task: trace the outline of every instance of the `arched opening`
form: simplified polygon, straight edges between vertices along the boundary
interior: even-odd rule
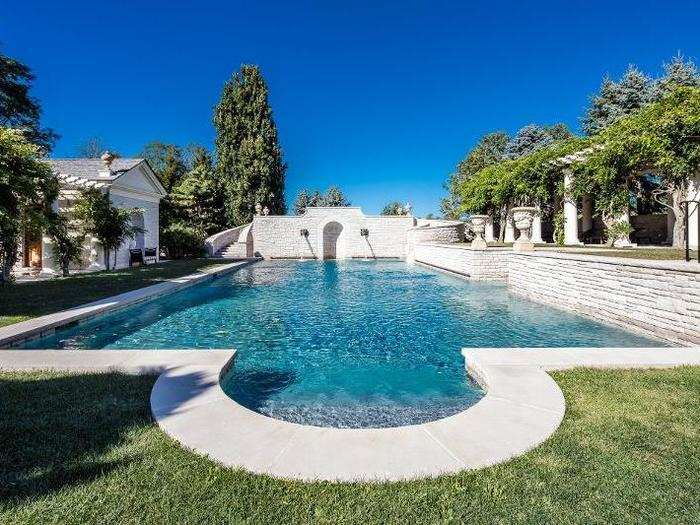
[[[334,259],[343,257],[342,244],[342,237],[343,226],[339,223],[334,221],[324,225],[322,239],[323,237],[323,259]]]

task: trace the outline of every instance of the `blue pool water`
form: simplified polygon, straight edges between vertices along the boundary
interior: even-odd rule
[[[235,366],[223,384],[226,393],[245,406],[269,416],[307,424],[343,427],[387,427],[424,422],[457,413],[478,401],[484,392],[466,376],[461,347],[658,346],[658,342],[510,295],[502,284],[470,282],[399,261],[298,262],[294,261],[264,261],[212,281],[163,298],[60,331],[50,337],[28,343],[32,348],[236,348],[239,352]]]

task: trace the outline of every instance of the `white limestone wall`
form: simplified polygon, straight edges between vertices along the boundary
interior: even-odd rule
[[[254,255],[266,258],[324,258],[324,244],[326,255],[334,249],[337,258],[390,257],[406,257],[407,231],[414,226],[414,218],[409,216],[365,216],[359,208],[349,207],[330,208],[324,207],[308,208],[303,216],[256,216],[251,227]],[[363,228],[370,232],[366,238],[360,235]],[[299,231],[303,229],[308,230],[308,237],[303,237]]]
[[[414,246],[413,253],[413,261],[459,274],[474,280],[506,281],[508,272],[508,257],[511,250],[492,248],[485,250],[472,250],[467,244],[454,245],[430,243],[419,243]]]
[[[558,307],[626,328],[632,328],[646,335],[682,344],[700,344],[700,267],[682,262],[636,261],[629,259],[597,257],[564,253],[534,252],[530,254],[510,254],[508,285],[510,291],[529,299]]]
[[[143,211],[145,233],[144,234],[144,247],[148,248],[155,247],[158,254],[159,240],[159,206],[158,202],[152,202],[130,197],[112,192],[110,196],[113,205],[120,208],[137,208]],[[136,239],[129,239],[121,246],[117,252],[117,268],[129,266],[129,249],[136,247]],[[103,264],[103,262],[101,246],[98,251],[99,255],[98,261]],[[112,253],[110,265],[114,263],[114,255]]]
[[[474,280],[494,280],[507,281],[509,291],[534,301],[563,309],[649,336],[684,345],[700,344],[700,264],[672,261],[647,261],[544,251],[518,253],[505,249],[472,250],[466,245],[445,245],[419,242],[414,248],[414,261],[462,275]]]

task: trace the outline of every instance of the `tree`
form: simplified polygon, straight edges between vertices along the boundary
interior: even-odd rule
[[[79,262],[82,257],[82,250],[85,238],[85,235],[77,231],[71,227],[70,221],[67,216],[54,212],[48,218],[47,233],[53,242],[53,256],[55,261],[61,269],[63,277],[69,276],[69,267],[72,262]]]
[[[330,206],[335,207],[347,207],[352,205],[338,186],[330,186],[323,195],[319,190],[312,190],[302,189],[298,194],[294,204],[294,213],[300,215],[304,213],[308,207]]]
[[[284,214],[286,210],[284,195],[286,166],[283,161],[276,128],[268,98],[268,88],[257,66],[245,65],[225,84],[219,104],[215,107],[214,122],[216,132],[217,170],[226,189],[226,211],[229,225],[234,226],[252,221],[256,203],[268,208],[272,214]]]
[[[40,127],[41,108],[37,100],[29,94],[34,77],[29,67],[15,60],[0,53],[0,127],[21,129],[29,141],[40,147],[43,153],[50,152],[58,136],[52,129]]]
[[[457,166],[455,172],[450,175],[445,185],[449,195],[441,201],[441,211],[446,218],[459,219],[461,205],[460,198],[461,186],[468,180],[481,170],[500,161],[504,158],[507,145],[511,139],[505,132],[494,132],[483,136],[477,144]]]
[[[100,158],[105,151],[109,151],[117,159],[120,155],[106,145],[102,138],[98,137],[90,137],[76,147],[77,156],[83,158]]]
[[[174,208],[174,220],[183,223],[207,236],[225,229],[224,202],[224,189],[214,169],[211,154],[204,148],[200,146],[189,147],[191,159],[191,168],[181,181],[175,186],[170,196],[170,200]]]
[[[678,54],[668,63],[664,64],[664,75],[656,84],[654,91],[654,99],[658,101],[665,96],[671,93],[675,88],[683,86],[692,87],[700,87],[700,74],[696,66],[692,60],[686,61],[682,55]]]
[[[400,201],[392,201],[384,206],[381,212],[381,215],[400,216],[409,215],[410,211],[408,207],[403,205]]]
[[[152,141],[145,146],[141,155],[146,159],[163,186],[167,193],[167,196],[161,200],[159,210],[159,221],[162,229],[167,228],[175,218],[175,212],[171,194],[176,185],[183,179],[187,172],[187,166],[183,157],[183,152],[181,148],[173,144],[169,144],[157,141]]]
[[[583,129],[589,135],[593,135],[599,132],[620,118],[631,113],[649,103],[654,98],[654,82],[634,66],[630,64],[619,84],[606,77],[602,83],[600,93],[592,97],[590,105],[583,120]]]
[[[42,151],[40,147],[28,141],[27,137],[20,131],[0,127],[0,284],[10,281],[12,268],[17,260],[19,247],[19,238],[23,228],[39,228],[45,225],[51,210],[51,206],[58,196],[58,181],[47,164],[40,161]]]
[[[695,138],[700,135],[700,88],[680,86],[656,103],[651,103],[638,111],[617,121],[594,138],[601,146],[574,166],[574,191],[578,196],[592,192],[596,195],[596,211],[608,226],[612,226],[617,215],[628,210],[631,194],[642,195],[649,190],[641,182],[652,173],[657,186],[650,194],[659,204],[672,212],[676,219],[673,235],[673,245],[679,247],[683,245],[685,226],[682,216],[681,201],[686,198],[690,179],[700,164],[700,145]]]
[[[333,207],[347,207],[351,205],[350,201],[345,197],[342,191],[338,186],[332,186],[327,189],[324,199],[324,206]]]
[[[520,129],[514,137],[510,140],[506,146],[505,157],[512,159],[517,159],[533,153],[542,148],[559,141],[573,137],[573,135],[564,124],[559,123],[550,127],[531,124]]]
[[[82,192],[81,197],[75,202],[74,213],[76,218],[82,222],[83,232],[96,238],[102,246],[104,253],[105,268],[110,270],[110,253],[114,251],[114,265],[116,265],[116,256],[118,248],[128,239],[133,239],[137,233],[143,232],[143,229],[132,224],[131,218],[136,209],[117,208],[112,205],[108,194],[96,189],[89,189]]]
[[[295,215],[302,215],[306,210],[309,205],[310,197],[306,189],[302,189],[298,194],[293,206],[294,211]]]

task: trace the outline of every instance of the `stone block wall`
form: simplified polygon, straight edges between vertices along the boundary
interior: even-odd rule
[[[113,205],[120,208],[137,208],[142,211],[144,220],[143,225],[145,230],[143,243],[145,248],[159,247],[159,204],[156,202],[150,202],[112,193],[110,197]],[[122,245],[117,252],[117,267],[126,267],[129,263],[129,249],[136,247],[136,239],[128,239]],[[103,263],[101,252],[98,261]],[[111,263],[114,263],[113,255]]]
[[[418,243],[413,248],[413,260],[420,263],[444,270],[459,274],[474,280],[506,281],[508,273],[508,257],[511,250],[492,248],[485,250],[473,250],[466,244],[457,245],[429,243]]]
[[[700,344],[700,268],[681,262],[635,261],[627,259],[597,257],[563,253],[535,252],[531,254],[510,254],[508,285],[510,291],[529,299],[558,307],[626,328],[631,328],[646,335],[681,344]]]
[[[303,216],[255,216],[251,229],[254,255],[266,258],[322,258],[332,256],[339,258],[359,258],[406,257],[407,231],[414,226],[414,218],[409,216],[365,216],[359,208],[350,207],[336,208],[308,208]],[[364,237],[360,234],[362,229],[368,229],[368,236]],[[301,230],[308,230],[308,236],[301,235]]]
[[[528,253],[516,253],[508,249],[471,250],[465,245],[444,245],[428,243],[415,244],[413,253],[415,261],[476,280],[494,280],[507,281],[509,291],[525,298],[586,316],[602,322],[633,330],[644,335],[683,345],[700,344],[700,264],[671,261],[647,261],[544,251]]]

